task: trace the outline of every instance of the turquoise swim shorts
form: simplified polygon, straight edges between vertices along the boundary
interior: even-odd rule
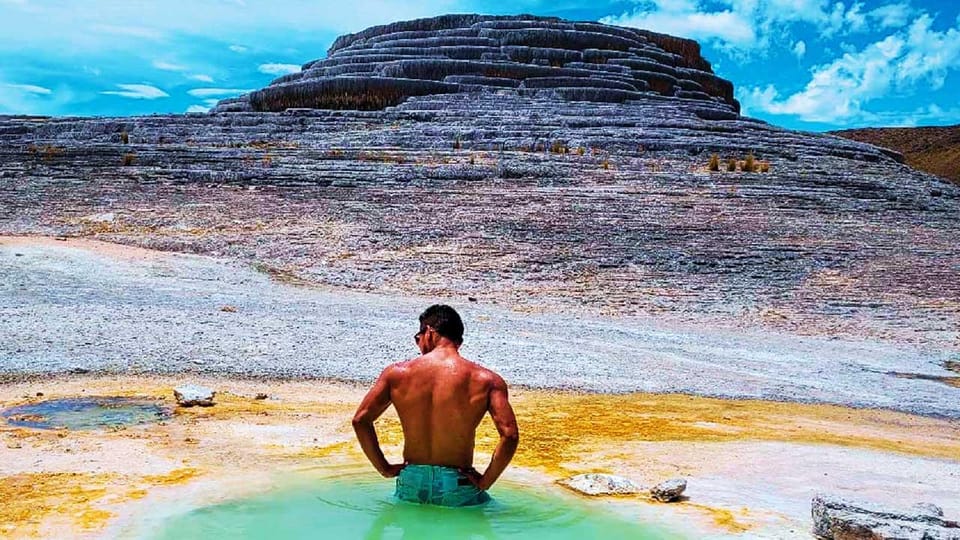
[[[491,499],[489,495],[475,486],[464,474],[454,468],[442,466],[424,465],[408,465],[399,472],[396,482],[396,496],[404,501],[452,507],[468,506],[486,503]]]

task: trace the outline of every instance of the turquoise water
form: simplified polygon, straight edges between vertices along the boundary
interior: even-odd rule
[[[10,425],[43,429],[52,429],[89,430],[104,428],[158,422],[170,417],[168,410],[154,401],[142,398],[110,397],[82,397],[51,400],[17,406],[4,410],[0,414]]]
[[[635,523],[572,497],[524,487],[497,485],[491,492],[495,501],[479,507],[461,508],[445,508],[401,502],[392,498],[393,484],[376,476],[363,474],[318,480],[314,484],[279,490],[250,498],[199,509],[164,520],[152,540],[217,539],[289,539],[311,538],[379,540],[494,539],[575,540],[598,538],[640,540],[682,538],[667,531]]]

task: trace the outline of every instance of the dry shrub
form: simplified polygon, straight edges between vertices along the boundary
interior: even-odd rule
[[[759,171],[762,173],[768,173],[770,170],[770,163],[766,161],[761,161],[759,164]]]
[[[720,159],[718,154],[713,154],[710,158],[708,165],[708,170],[711,171],[716,172],[720,170]]]
[[[134,165],[136,158],[136,154],[132,153],[124,153],[122,157],[122,165],[126,167],[126,166],[130,166]]]
[[[121,143],[125,145],[130,143],[129,142],[129,135],[126,131],[122,131],[120,135]]]
[[[746,157],[743,163],[742,170],[746,172],[756,172],[757,167],[755,157],[751,151]]]
[[[727,171],[730,172],[734,172],[737,170],[737,166],[738,164],[736,159],[734,158],[730,158],[727,162]]]
[[[585,155],[586,151],[585,147],[581,146],[577,148],[577,153],[580,157],[581,156]]]
[[[568,148],[563,142],[559,141],[552,141],[550,148],[550,152],[556,154],[564,154],[568,152]]]

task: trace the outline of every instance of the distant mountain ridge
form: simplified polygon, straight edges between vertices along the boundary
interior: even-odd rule
[[[835,131],[834,135],[891,149],[903,154],[907,163],[913,168],[936,175],[960,184],[960,125],[953,126],[906,128],[870,128]]]

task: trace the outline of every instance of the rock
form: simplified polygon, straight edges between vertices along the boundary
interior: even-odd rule
[[[116,220],[116,216],[114,212],[108,212],[106,213],[92,214],[79,218],[83,221],[95,223],[111,223]]]
[[[960,523],[944,519],[938,512],[943,512],[940,508],[932,504],[924,503],[908,509],[901,509],[884,506],[873,503],[848,500],[840,497],[820,494],[814,497],[811,510],[814,534],[820,538],[834,540],[885,540],[889,539],[906,540],[960,540]]]
[[[178,405],[183,407],[200,406],[210,406],[214,405],[214,401],[215,391],[211,389],[198,385],[189,384],[178,387],[174,389],[174,395]]]
[[[379,26],[338,38],[325,58],[305,63],[301,72],[282,75],[266,87],[243,96],[223,100],[213,109],[214,113],[245,113],[251,111],[282,111],[294,108],[355,109],[374,110],[394,106],[413,96],[452,93],[486,92],[516,87],[521,95],[558,97],[570,101],[620,102],[642,98],[644,92],[716,102],[734,114],[740,111],[730,82],[716,77],[695,41],[640,30],[597,23],[576,23],[553,18],[518,16],[449,15]]]
[[[642,491],[641,487],[632,481],[626,478],[614,475],[598,473],[589,473],[577,475],[561,481],[561,485],[583,494],[592,496],[609,495],[622,495],[635,494]]]
[[[930,503],[917,503],[912,506],[911,509],[916,511],[920,514],[937,517],[943,517],[944,513],[943,509],[937,505]]]
[[[254,399],[257,400],[265,400],[269,398],[268,394],[261,392],[255,395]]]
[[[435,283],[443,282],[492,304],[513,302],[520,296],[624,314],[669,313],[685,318],[700,313],[734,317],[744,297],[756,308],[757,323],[821,334],[895,338],[945,348],[957,345],[941,328],[958,326],[960,316],[951,302],[929,302],[931,276],[936,276],[938,298],[960,298],[960,188],[904,167],[876,147],[836,137],[792,131],[738,115],[726,99],[705,101],[607,87],[518,88],[522,81],[505,75],[537,72],[554,84],[595,75],[641,88],[653,83],[717,96],[733,88],[695,65],[700,51],[694,42],[604,26],[604,32],[649,43],[635,51],[587,49],[561,68],[505,61],[505,73],[450,75],[432,83],[457,86],[458,92],[412,97],[384,110],[287,110],[277,113],[253,112],[246,97],[244,112],[111,118],[33,118],[0,116],[0,168],[18,180],[0,184],[0,226],[8,234],[90,234],[75,217],[115,208],[124,227],[103,227],[142,247],[255,261],[308,283],[363,290],[388,289],[414,296],[436,295]],[[455,18],[397,25],[392,29],[448,39],[444,29],[525,28],[523,19]],[[334,68],[354,67],[346,58],[398,38],[379,28],[339,41]],[[451,207],[457,218],[452,226],[422,219],[421,212],[449,188],[470,192]],[[671,65],[674,75],[603,62],[632,55]],[[137,141],[137,171],[121,165],[117,157],[130,149],[116,142],[122,130]],[[479,60],[441,59],[445,70],[499,64],[500,55]],[[771,165],[765,173],[735,170],[749,152]],[[734,163],[734,171],[707,172],[712,153]],[[541,26],[598,32],[593,26],[540,20]],[[548,55],[541,47],[513,45],[515,54]],[[336,243],[315,231],[328,226],[344,233]],[[437,239],[427,258],[383,255],[421,251]],[[409,47],[392,47],[418,62],[430,60]],[[189,222],[196,231],[172,231],[166,224]],[[916,227],[911,242],[903,242],[903,223]],[[262,234],[266,215],[278,234]],[[62,149],[50,158],[30,148]],[[519,260],[536,268],[536,272],[517,272]],[[485,91],[459,91],[461,85],[481,85]],[[791,317],[766,318],[772,308]],[[886,397],[877,397],[877,406],[891,406]],[[562,95],[596,101],[562,101]],[[655,276],[653,285],[636,276]]]
[[[687,483],[685,479],[681,478],[675,478],[663,482],[650,489],[651,496],[656,500],[660,502],[672,502],[678,500],[687,487]]]

